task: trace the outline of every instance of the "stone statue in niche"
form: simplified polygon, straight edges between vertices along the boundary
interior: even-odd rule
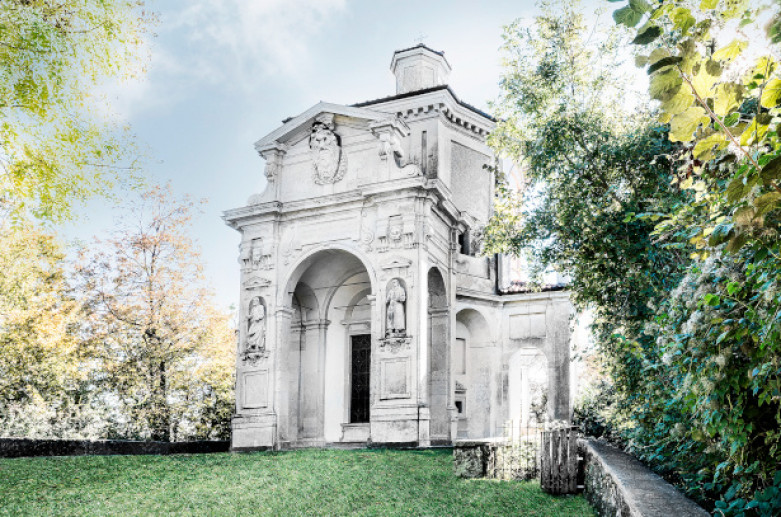
[[[346,172],[346,157],[342,150],[340,136],[334,132],[333,115],[325,114],[316,118],[311,128],[309,143],[312,156],[314,181],[318,184],[331,184],[340,181]]]
[[[405,316],[406,302],[406,291],[397,278],[393,279],[387,293],[386,300],[387,308],[386,337],[398,337],[405,336],[406,332],[406,320]]]
[[[479,256],[482,252],[482,246],[484,241],[485,235],[485,226],[478,226],[471,232],[470,237],[470,254],[473,256]]]
[[[247,338],[245,352],[248,354],[256,354],[265,352],[266,348],[266,309],[262,301],[261,297],[256,297],[251,300],[249,308]]]

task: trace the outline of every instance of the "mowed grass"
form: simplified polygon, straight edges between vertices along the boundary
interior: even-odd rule
[[[207,515],[211,516],[264,515],[284,516],[301,515],[354,515],[377,516],[414,515],[441,516],[594,516],[593,510],[581,496],[553,497],[542,492],[538,483],[459,479],[452,474],[452,452],[446,449],[422,451],[360,450],[305,450],[288,452],[151,456],[110,456],[0,459],[0,515],[122,515]]]

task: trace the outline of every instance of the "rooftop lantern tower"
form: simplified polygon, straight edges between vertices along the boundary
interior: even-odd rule
[[[445,57],[443,52],[433,50],[422,44],[413,47],[396,51],[393,56],[390,68],[396,79],[396,94],[402,94],[413,92],[447,84],[451,68]]]

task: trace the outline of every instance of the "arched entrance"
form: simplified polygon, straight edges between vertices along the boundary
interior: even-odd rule
[[[291,446],[318,446],[338,442],[366,442],[369,438],[369,421],[371,402],[371,361],[373,306],[373,275],[362,260],[353,253],[342,249],[324,249],[311,254],[294,267],[281,297],[284,306],[291,309],[290,325],[286,331],[288,346],[283,352],[284,365],[281,369],[287,389],[279,391],[287,400],[287,408],[280,404],[280,409],[288,414],[280,414],[279,442]]]
[[[534,433],[538,427],[542,426],[547,418],[549,411],[549,399],[548,362],[544,353],[537,348],[521,348],[510,357],[508,373],[509,380],[508,393],[509,414],[513,429],[519,429],[521,433]]]
[[[476,309],[466,308],[456,314],[456,328],[452,367],[456,383],[456,406],[458,410],[458,433],[459,437],[478,438],[485,438],[493,435],[493,416],[496,411],[494,393],[496,389],[494,377],[492,373],[495,369],[496,353],[491,332],[485,317]]]

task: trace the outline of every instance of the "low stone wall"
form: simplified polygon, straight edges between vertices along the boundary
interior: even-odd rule
[[[135,455],[154,454],[159,455],[228,452],[230,448],[230,441],[165,442],[143,441],[118,441],[52,440],[0,438],[0,457],[12,458],[17,457],[50,456],[99,455]]]
[[[579,440],[579,448],[584,456],[584,468],[585,496],[601,517],[708,517],[708,513],[632,456],[616,448],[592,439]]]
[[[514,480],[525,480],[537,478],[539,471],[537,458],[539,445],[535,442],[510,443],[504,440],[460,440],[456,442],[453,449],[454,467],[455,475],[462,478],[480,478]]]

